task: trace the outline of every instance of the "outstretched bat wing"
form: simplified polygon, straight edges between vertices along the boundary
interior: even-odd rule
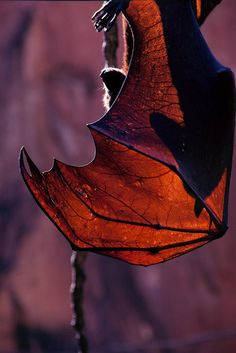
[[[97,154],[95,160],[88,166],[75,168],[56,161],[51,171],[42,173],[35,166],[26,152],[22,150],[20,161],[21,171],[25,181],[38,203],[76,249],[84,249],[109,255],[136,264],[147,265],[164,261],[185,253],[223,235],[227,228],[227,206],[232,158],[234,119],[234,83],[231,71],[221,66],[212,55],[201,35],[189,1],[149,0],[131,0],[125,14],[132,28],[135,43],[132,61],[127,79],[118,98],[108,113],[98,122],[89,126],[95,141]]]

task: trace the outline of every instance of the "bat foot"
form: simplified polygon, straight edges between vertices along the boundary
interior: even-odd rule
[[[109,31],[112,26],[116,20],[116,19],[122,10],[123,10],[127,7],[130,0],[108,0],[97,12],[96,11],[92,17],[96,31],[100,32],[104,29],[105,31]]]

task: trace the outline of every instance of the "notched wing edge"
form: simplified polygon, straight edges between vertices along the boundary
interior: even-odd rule
[[[47,211],[39,201],[36,196],[29,182],[35,182],[38,184],[42,184],[44,177],[43,173],[40,172],[36,165],[32,161],[24,147],[21,150],[19,160],[20,171],[25,182],[36,202],[43,211],[51,220],[70,243],[73,249],[80,249],[73,244],[63,231],[57,224]],[[216,239],[224,235],[227,229],[227,226],[219,228],[217,232],[197,229],[170,229],[166,227],[159,225],[150,225],[150,227],[156,229],[156,231],[161,230],[170,230],[174,232],[182,232],[191,233],[208,234],[198,240],[200,241]],[[195,243],[199,241],[192,240],[183,244],[181,243],[171,244],[170,247],[185,246],[183,245]],[[125,250],[134,250],[147,251],[149,248],[123,248],[121,249],[117,248],[118,251]],[[98,214],[86,204],[85,206],[90,209],[94,216],[103,219],[103,216]],[[150,250],[158,251],[165,250],[167,247],[157,247],[155,246],[150,248]],[[84,250],[93,250],[91,249],[97,250],[97,247],[90,245],[86,248],[81,248]],[[124,223],[121,221],[110,218],[105,219],[112,222]],[[57,162],[55,159],[53,168],[51,170],[56,171],[57,167]],[[105,251],[114,248],[103,247],[105,248],[99,248],[100,251]],[[26,161],[30,170],[31,176],[26,168],[25,161]],[[145,224],[137,223],[133,225],[140,226],[149,226]],[[88,245],[89,244],[80,239],[83,243]],[[54,207],[57,209],[57,206]]]
[[[73,251],[74,250],[78,250],[78,247],[74,245],[74,243],[68,238],[64,232],[57,224],[53,218],[42,205],[37,198],[30,185],[30,182],[33,182],[34,178],[40,182],[42,182],[44,178],[43,174],[32,161],[24,146],[23,146],[20,151],[19,160],[19,166],[20,172],[26,185],[30,192],[34,200],[40,208],[50,220],[69,243]],[[52,167],[50,171],[52,171],[56,162],[56,160],[55,159]],[[27,162],[31,175],[28,171],[25,162]],[[85,250],[87,249],[83,249],[81,250]]]

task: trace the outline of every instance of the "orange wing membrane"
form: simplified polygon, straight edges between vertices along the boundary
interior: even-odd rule
[[[106,115],[96,123],[88,126],[96,143],[96,158],[90,165],[83,167],[72,167],[57,161],[49,172],[41,173],[23,148],[20,158],[20,167],[24,180],[38,203],[69,241],[74,249],[88,250],[117,258],[133,264],[149,265],[165,261],[190,251],[222,236],[227,228],[227,213],[229,186],[232,160],[234,121],[234,80],[232,72],[218,63],[209,50],[200,32],[192,10],[190,1],[166,0],[131,0],[125,14],[131,26],[135,42],[132,60],[127,78],[118,98]]]

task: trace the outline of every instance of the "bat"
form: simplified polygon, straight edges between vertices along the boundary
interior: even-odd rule
[[[133,36],[130,27],[123,18],[124,46],[124,57],[122,70],[112,67],[107,67],[102,70],[101,77],[104,85],[105,93],[103,101],[105,108],[109,109],[115,100],[123,84],[127,74],[132,55],[133,45]],[[104,5],[96,12],[92,18],[94,22],[95,27],[98,32],[102,30],[108,31],[114,23],[121,10],[126,8],[128,5],[130,0],[110,0],[104,2]],[[212,11],[222,0],[191,0],[192,9],[199,25],[203,24],[205,20]]]
[[[23,147],[20,156],[20,169],[25,182],[38,204],[68,240],[74,250],[86,250],[110,256],[133,264],[150,265],[169,260],[188,252],[222,236],[227,229],[227,211],[233,147],[235,92],[234,78],[230,69],[224,67],[214,58],[200,32],[190,0],[143,0],[126,0],[124,14],[131,26],[134,39],[134,46],[132,58],[127,77],[117,98],[111,108],[102,119],[88,126],[96,145],[96,156],[93,162],[83,167],[73,167],[56,160],[51,171],[41,173]],[[114,16],[103,15],[103,23],[99,23],[99,13],[97,29],[112,22]]]

